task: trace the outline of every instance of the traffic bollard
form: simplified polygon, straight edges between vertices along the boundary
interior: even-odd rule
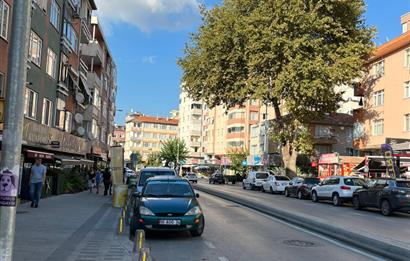
[[[148,248],[144,248],[146,247],[142,248],[139,256],[139,261],[149,261],[151,260],[150,255],[150,249]]]
[[[143,230],[137,230],[135,236],[133,252],[136,253],[140,253],[141,251],[145,246],[145,231]]]

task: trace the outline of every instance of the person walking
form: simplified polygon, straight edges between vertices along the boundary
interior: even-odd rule
[[[96,178],[95,176],[96,184],[96,194],[99,194],[99,190],[102,178],[102,174],[100,170],[98,168],[96,171]]]
[[[31,168],[29,181],[30,183],[30,194],[32,202],[31,203],[31,207],[39,208],[38,207],[38,205],[41,197],[42,191],[42,187],[45,182],[47,169],[43,164],[42,166],[42,160],[40,159],[36,159],[34,164]]]
[[[92,193],[93,188],[95,185],[95,180],[96,174],[94,170],[91,170],[87,169],[88,175],[88,185],[90,193]]]
[[[108,191],[110,196],[112,194],[111,187],[112,180],[111,173],[109,169],[110,168],[106,168],[103,174],[104,191],[104,195],[105,197],[108,193]]]

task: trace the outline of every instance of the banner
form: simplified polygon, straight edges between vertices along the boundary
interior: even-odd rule
[[[393,149],[391,145],[389,144],[384,144],[381,146],[381,150],[384,156],[386,163],[386,168],[390,177],[393,178],[400,176],[400,173],[397,167],[394,163],[393,160],[394,160],[393,155]]]
[[[124,156],[123,148],[121,147],[111,147],[110,150],[111,165],[112,177],[113,184],[123,184],[123,180]]]

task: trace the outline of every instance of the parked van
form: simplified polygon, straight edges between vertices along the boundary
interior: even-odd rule
[[[263,182],[265,182],[269,176],[269,172],[257,171],[250,171],[247,176],[243,181],[243,189],[253,189],[251,190],[261,189],[263,184]]]

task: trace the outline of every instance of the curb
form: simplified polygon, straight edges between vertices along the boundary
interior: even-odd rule
[[[392,260],[403,261],[409,260],[410,253],[410,249],[407,249],[383,242],[352,232],[310,219],[307,219],[289,212],[274,208],[265,206],[255,202],[229,195],[226,193],[194,185],[194,189],[204,192],[247,207],[291,224],[337,240],[348,244],[355,247]]]

